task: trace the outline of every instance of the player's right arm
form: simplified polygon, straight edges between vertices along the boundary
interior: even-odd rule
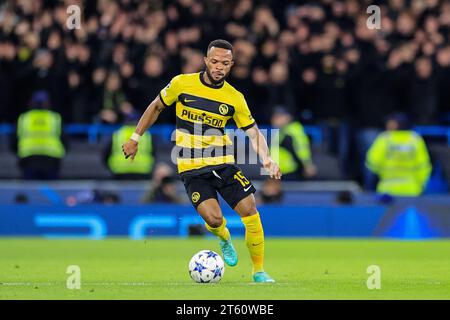
[[[158,95],[150,104],[145,111],[141,117],[139,121],[135,130],[135,133],[141,136],[155,123],[160,113],[164,110],[165,106]],[[122,145],[122,147],[125,157],[127,158],[131,157],[132,161],[137,154],[138,148],[138,142],[130,138],[129,140]]]
[[[132,137],[125,143],[122,146],[123,151],[126,158],[131,157],[132,161],[137,154],[138,148],[138,143],[136,138],[143,135],[148,129],[151,126],[155,123],[159,115],[164,109],[167,106],[171,105],[177,101],[179,93],[181,89],[181,74],[173,78],[166,87],[162,89],[159,95],[152,101],[143,114],[140,119],[134,133],[136,137]]]

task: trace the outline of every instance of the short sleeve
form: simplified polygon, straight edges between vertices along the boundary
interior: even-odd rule
[[[251,113],[244,97],[241,93],[238,99],[238,104],[235,109],[235,114],[234,112],[233,118],[236,124],[240,129],[245,130],[246,130],[252,127],[255,123],[255,121],[251,114]]]
[[[180,75],[173,77],[172,79],[167,85],[167,86],[162,89],[159,94],[160,99],[163,103],[164,105],[169,106],[176,102],[180,93],[181,89],[180,90],[181,86]]]

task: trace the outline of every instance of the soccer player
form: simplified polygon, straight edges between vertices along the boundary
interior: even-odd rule
[[[134,159],[138,150],[138,140],[157,119],[159,114],[167,107],[176,103],[176,144],[183,152],[183,156],[177,157],[178,171],[192,203],[205,222],[207,229],[220,239],[220,245],[225,262],[230,266],[235,266],[238,260],[237,253],[232,244],[230,234],[218,202],[217,191],[223,198],[239,215],[246,229],[245,239],[253,265],[252,273],[254,282],[275,282],[263,269],[264,251],[264,234],[260,216],[257,210],[254,196],[255,188],[235,164],[230,138],[224,133],[224,128],[228,120],[232,118],[240,129],[245,131],[271,178],[280,179],[281,173],[278,165],[271,159],[265,138],[259,130],[242,94],[225,81],[233,65],[233,46],[225,40],[214,40],[208,46],[207,55],[204,59],[206,67],[205,71],[191,74],[182,74],[175,76],[146,109],[129,141],[123,144],[123,151],[126,158]]]

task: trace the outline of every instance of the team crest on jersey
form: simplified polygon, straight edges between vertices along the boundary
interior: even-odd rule
[[[200,193],[198,192],[194,192],[191,197],[191,198],[194,203],[198,202],[198,201],[200,198]]]
[[[229,109],[227,105],[225,104],[221,104],[219,107],[219,111],[222,115],[226,115],[227,114]]]

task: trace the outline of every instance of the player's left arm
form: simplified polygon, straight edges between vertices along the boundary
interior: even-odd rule
[[[235,112],[233,118],[239,128],[245,131],[245,132],[250,139],[252,146],[259,156],[262,163],[264,167],[269,173],[272,178],[279,179],[281,178],[281,172],[277,163],[271,158],[268,146],[265,137],[261,133],[250,111],[246,101],[243,95],[240,92],[236,97],[236,107]]]
[[[279,167],[277,163],[271,158],[269,150],[266,139],[261,133],[256,123],[249,128],[245,131],[251,142],[253,148],[259,156],[263,165],[268,171],[271,178],[280,179],[282,175]]]

